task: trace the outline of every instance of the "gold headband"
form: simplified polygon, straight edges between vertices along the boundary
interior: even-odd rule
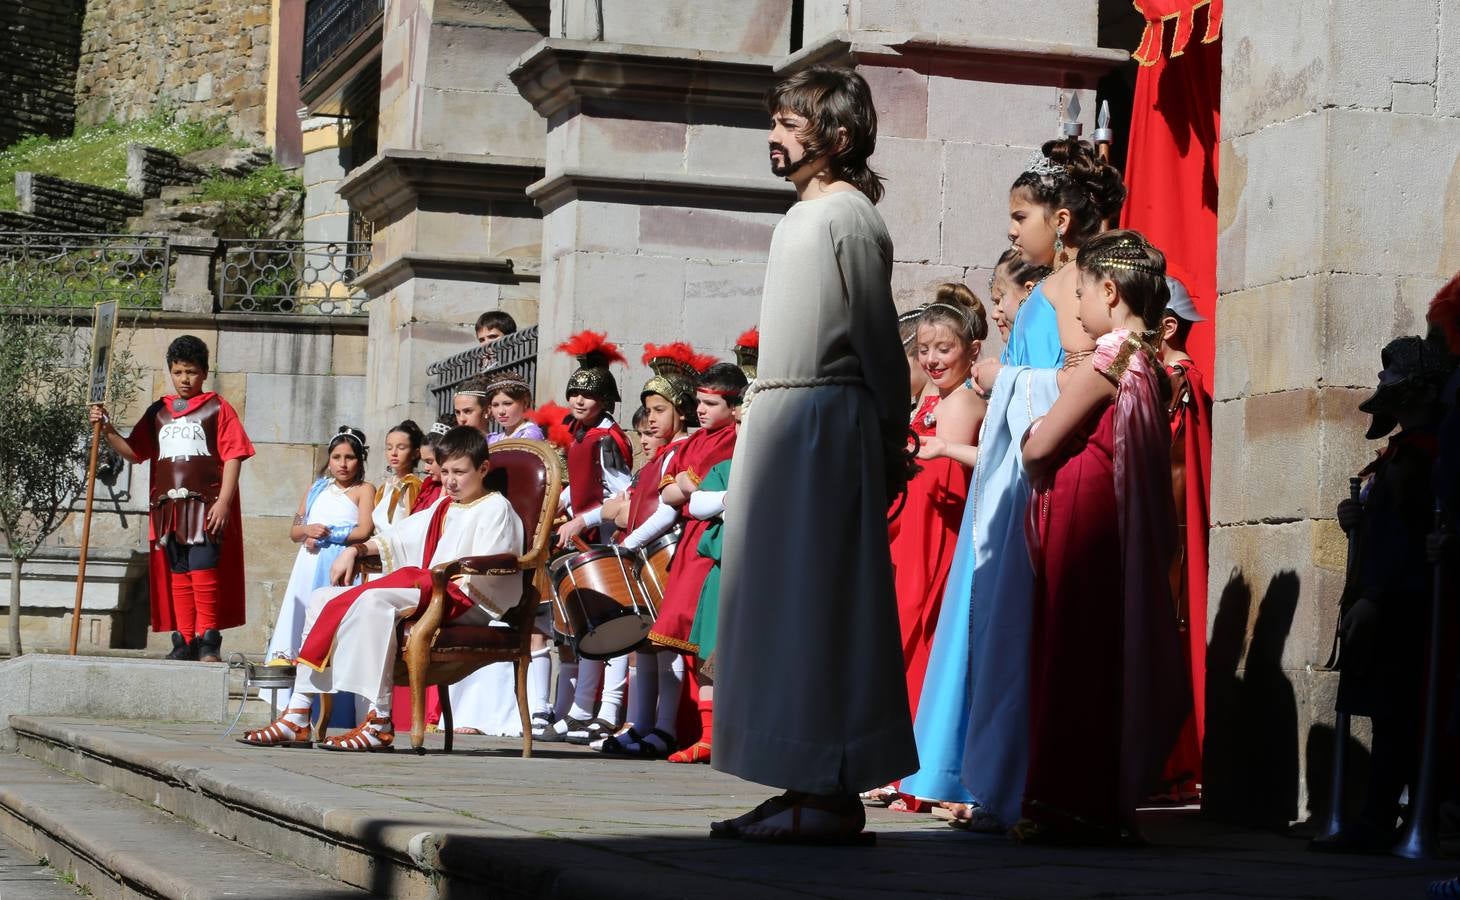
[[[1083,269],[1117,269],[1141,272],[1157,277],[1163,276],[1165,272],[1151,261],[1149,252],[1153,249],[1149,243],[1136,236],[1123,236],[1106,247],[1099,248],[1096,252],[1087,254],[1083,249],[1076,263]]]

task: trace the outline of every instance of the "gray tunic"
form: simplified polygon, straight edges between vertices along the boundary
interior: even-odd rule
[[[761,309],[759,383],[737,442],[725,523],[715,692],[713,767],[759,783],[819,794],[862,790],[886,784],[918,768],[908,706],[889,547],[883,446],[906,432],[908,379],[890,288],[892,245],[881,216],[861,192],[843,192],[796,204],[774,231]],[[854,384],[776,388],[777,382],[830,378],[852,379]]]

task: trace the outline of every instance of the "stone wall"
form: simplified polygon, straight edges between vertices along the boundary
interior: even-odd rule
[[[129,193],[76,182],[53,176],[20,171],[14,176],[19,212],[40,218],[56,230],[98,233],[117,233],[123,231],[129,217],[139,215],[143,208],[142,198]]]
[[[134,143],[128,145],[128,192],[146,199],[159,197],[163,187],[177,185],[191,185],[200,183],[209,176],[203,168],[187,163],[182,157],[162,149]]]
[[[256,456],[243,464],[240,485],[245,547],[247,625],[225,633],[226,650],[259,653],[266,647],[298,547],[289,540],[289,528],[301,499],[324,461],[323,447],[340,424],[360,424],[363,412],[366,318],[275,314],[189,314],[150,310],[123,316],[118,341],[148,370],[134,399],[113,413],[125,432],[152,400],[172,390],[163,365],[166,346],[181,334],[196,334],[210,347],[212,367],[207,389],[216,390],[235,407],[256,449]],[[168,650],[167,636],[146,635],[146,506],[149,466],[125,466],[115,490],[99,485],[92,527],[82,646],[149,648]],[[82,515],[73,512],[29,570],[23,593],[24,630],[27,650],[62,648],[67,644]],[[379,472],[379,458],[370,460],[369,473]],[[372,445],[381,445],[384,434],[370,436]]]
[[[75,109],[73,87],[79,54],[82,18],[86,0],[7,0],[0,8],[0,33],[5,51],[0,57],[0,95],[4,100],[0,107],[0,149],[28,134],[41,134],[57,137],[68,136],[73,128]]]
[[[1329,652],[1344,575],[1347,542],[1334,517],[1337,503],[1348,496],[1348,478],[1370,461],[1380,444],[1363,440],[1368,421],[1356,406],[1374,387],[1381,346],[1398,335],[1421,333],[1430,296],[1460,267],[1460,17],[1452,5],[1413,0],[1387,4],[1381,17],[1363,0],[1338,0],[1320,7],[1266,0],[1228,6],[1224,25],[1212,522],[1209,604],[1209,798],[1218,808],[1277,821],[1324,811],[1336,675],[1320,670]]]
[[[123,121],[150,116],[164,110],[175,110],[180,119],[193,122],[221,116],[234,136],[261,143],[265,132],[271,0],[88,0],[76,84],[76,112],[78,123],[90,125],[112,118]]]

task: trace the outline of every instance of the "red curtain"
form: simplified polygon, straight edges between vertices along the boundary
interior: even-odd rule
[[[1216,286],[1217,193],[1221,44],[1219,39],[1224,0],[1134,0],[1134,6],[1148,22],[1140,45],[1132,56],[1141,64],[1136,84],[1125,176],[1128,194],[1120,225],[1139,230],[1167,255],[1169,271],[1186,285],[1199,312],[1208,319],[1192,330],[1188,351],[1203,372],[1213,375]]]

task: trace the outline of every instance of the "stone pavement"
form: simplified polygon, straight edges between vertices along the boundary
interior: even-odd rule
[[[219,737],[219,727],[17,719],[17,729],[51,742],[57,753],[84,742],[86,757],[114,759],[113,766],[150,766],[170,782],[191,781],[233,809],[248,807],[351,835],[375,837],[383,847],[409,847],[409,859],[423,859],[422,842],[435,846],[434,866],[470,863],[474,880],[493,875],[524,883],[525,872],[558,867],[554,895],[744,897],[1159,897],[1421,898],[1429,880],[1460,871],[1460,860],[1420,863],[1391,858],[1337,858],[1306,853],[1301,839],[1208,823],[1194,810],[1149,811],[1142,819],[1152,846],[1137,850],[1019,847],[1002,838],[959,833],[927,816],[871,811],[868,826],[879,833],[879,847],[867,849],[770,847],[708,840],[707,821],[736,814],[764,798],[768,791],[703,767],[615,760],[562,744],[537,745],[535,759],[520,760],[517,740],[459,736],[456,754],[343,756],[315,750],[258,750]]]
[[[62,882],[55,871],[36,861],[28,853],[0,835],[0,900],[73,900],[80,894]]]

